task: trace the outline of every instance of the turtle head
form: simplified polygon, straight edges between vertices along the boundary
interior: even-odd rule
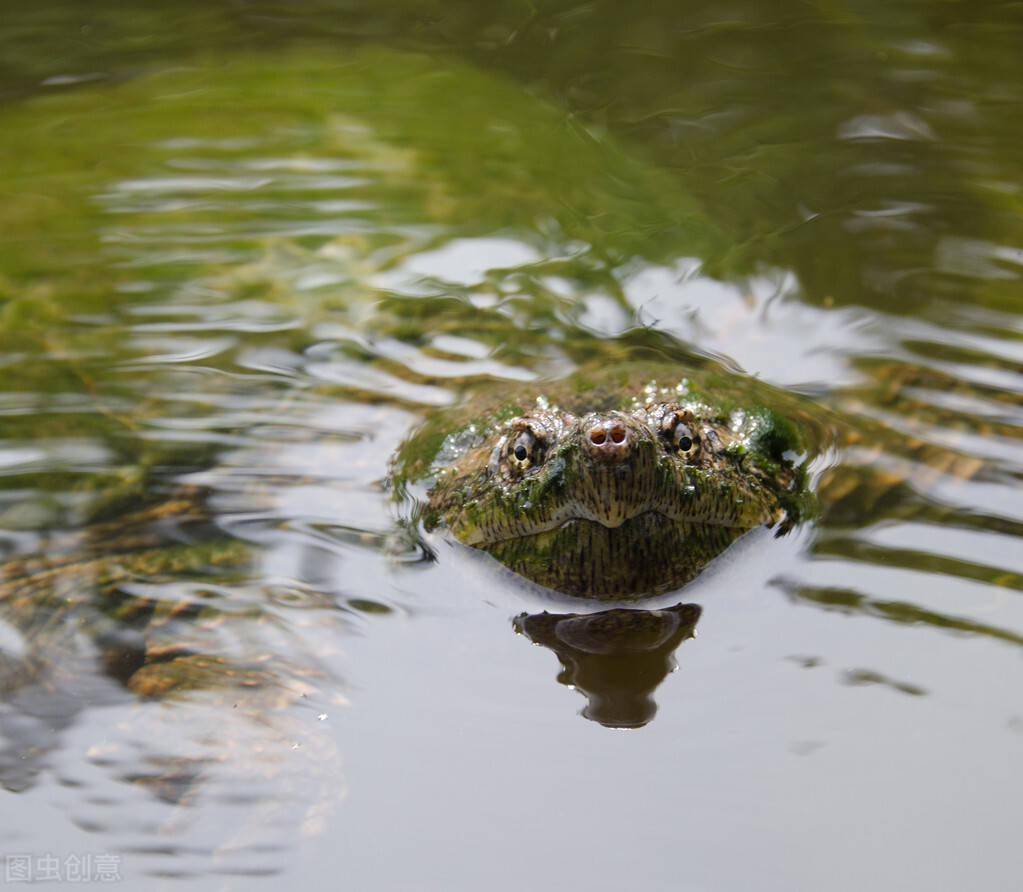
[[[723,416],[708,407],[667,401],[646,403],[629,409],[574,414],[543,406],[503,423],[490,437],[441,470],[430,496],[431,524],[445,523],[460,542],[486,551],[517,572],[545,586],[576,595],[609,598],[647,594],[683,584],[741,533],[759,525],[775,523],[785,515],[779,493],[794,484],[793,470],[782,458],[765,453],[761,439],[752,438],[745,417]]]

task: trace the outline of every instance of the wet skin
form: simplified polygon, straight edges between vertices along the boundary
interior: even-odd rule
[[[399,481],[422,481],[427,491],[423,520],[427,530],[446,528],[460,543],[485,551],[514,572],[542,586],[570,595],[609,600],[656,594],[684,585],[741,535],[758,526],[775,526],[783,532],[807,514],[809,498],[803,468],[795,464],[799,442],[793,425],[762,406],[744,406],[729,398],[715,401],[688,380],[661,378],[666,387],[647,379],[617,389],[614,381],[571,381],[550,390],[551,397],[533,390],[493,408],[465,412],[465,423],[454,422],[443,438],[443,423],[425,426],[398,455]]]

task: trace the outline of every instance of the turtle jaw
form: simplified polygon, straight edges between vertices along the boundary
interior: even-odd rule
[[[499,481],[492,476],[474,479],[470,484],[465,499],[445,518],[454,535],[465,544],[483,548],[498,542],[547,533],[569,523],[587,521],[614,530],[635,518],[658,508],[658,493],[665,487],[677,487],[678,483],[662,455],[652,432],[644,425],[632,421],[630,428],[622,423],[623,436],[628,436],[629,453],[626,458],[611,437],[616,431],[612,427],[605,443],[596,446],[584,443],[578,431],[535,473],[520,479]],[[598,449],[602,449],[609,454],[592,455]]]
[[[462,510],[448,522],[454,537],[464,544],[479,548],[486,548],[507,541],[524,540],[559,530],[571,524],[589,524],[609,530],[616,530],[638,517],[649,514],[657,515],[665,523],[673,523],[670,518],[646,504],[629,504],[608,499],[599,501],[589,498],[572,497],[552,504],[533,505],[528,510],[509,508],[502,504],[480,508],[477,504]]]
[[[661,593],[682,586],[698,575],[710,561],[746,532],[746,528],[672,521],[655,511],[646,511],[613,528],[586,519],[571,519],[552,529],[477,546],[510,570],[538,585],[572,596],[612,601],[638,598]]]
[[[454,536],[464,544],[485,549],[506,541],[524,540],[554,532],[573,524],[588,524],[614,532],[644,517],[650,522],[694,528],[699,526],[718,527],[742,532],[760,525],[777,522],[783,513],[773,492],[747,484],[733,475],[688,471],[680,472],[670,467],[642,475],[625,473],[591,474],[577,479],[571,487],[549,488],[477,499],[449,514],[445,520]]]
[[[534,525],[528,517],[518,517],[514,523],[506,525],[482,525],[461,515],[451,523],[450,528],[455,537],[464,544],[485,550],[505,542],[524,541],[560,530],[572,524],[590,524],[609,530],[618,529],[635,518],[648,514],[656,515],[666,522],[671,520],[657,511],[639,510],[631,514],[621,512],[609,517],[594,516],[590,513],[571,513],[580,506],[574,505],[540,517]]]

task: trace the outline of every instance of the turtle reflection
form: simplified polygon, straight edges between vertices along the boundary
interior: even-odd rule
[[[695,627],[702,610],[695,604],[679,604],[666,609],[650,610],[618,608],[590,614],[521,614],[513,620],[515,629],[535,643],[553,650],[563,666],[557,681],[578,690],[589,700],[582,713],[587,718],[611,728],[637,728],[646,725],[654,718],[657,708],[652,693],[675,667],[674,652],[682,642],[695,636]]]

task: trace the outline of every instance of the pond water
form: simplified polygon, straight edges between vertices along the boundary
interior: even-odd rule
[[[121,880],[133,889],[548,889],[1019,889],[1023,744],[1023,290],[1023,17],[1017,4],[732,2],[675,4],[411,2],[43,3],[5,6],[0,26],[0,755],[4,880]],[[654,357],[684,370],[706,364],[764,381],[822,432],[811,466],[820,517],[785,536],[747,535],[691,585],[639,607],[677,608],[678,631],[657,646],[608,657],[553,644],[527,617],[595,609],[535,591],[443,539],[408,534],[387,483],[389,456],[424,418],[481,392],[563,378],[580,366]]]

